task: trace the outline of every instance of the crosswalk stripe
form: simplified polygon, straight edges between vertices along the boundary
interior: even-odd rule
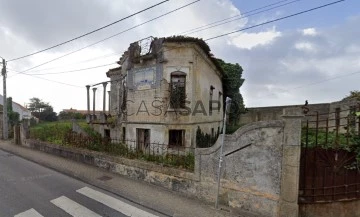
[[[51,201],[51,203],[52,203],[66,212],[74,217],[101,217],[101,216],[94,212],[81,205],[70,199],[64,196],[62,196]]]
[[[135,217],[159,217],[157,216],[140,209],[123,202],[115,198],[98,191],[92,189],[88,187],[83,187],[85,188],[78,189],[77,192],[86,196],[103,204],[111,208],[124,214],[125,215]]]
[[[38,213],[35,209],[31,208],[33,209],[30,209],[24,212],[18,214],[13,217],[43,217],[42,215]]]

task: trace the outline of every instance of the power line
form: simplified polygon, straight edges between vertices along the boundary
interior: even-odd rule
[[[344,1],[346,0],[341,0],[337,1],[326,4],[316,7],[306,10],[293,14],[275,19],[265,22],[255,25],[238,30],[223,34],[212,37],[205,40],[206,41],[212,40],[218,38],[228,35],[232,34],[246,30],[260,26],[278,21],[285,19],[302,14],[312,11],[322,8],[339,3]]]
[[[188,32],[190,32],[195,31],[202,28],[210,26],[214,24],[220,23],[224,21],[233,19],[233,18],[242,17],[243,19],[244,15],[249,14],[256,11],[270,7],[274,5],[276,5],[285,2],[290,1],[288,0],[283,0],[281,1],[280,1],[267,5],[254,9],[251,10],[238,15],[233,16],[220,20],[214,22],[198,27],[192,29],[179,33],[180,35],[185,34],[192,34]],[[300,1],[301,0],[297,0],[289,3],[284,4],[276,7],[259,12],[257,12],[254,14],[246,16],[247,17],[263,12],[279,7],[284,6],[291,3],[298,1]],[[236,20],[238,20],[239,19],[234,19]]]
[[[296,2],[301,0],[295,0],[288,3],[282,4],[281,5],[264,10],[245,16],[242,15],[248,14],[265,8],[266,8],[285,2],[290,1],[288,0],[283,0],[267,5],[242,13],[241,15],[236,15],[225,19],[219,20],[209,24],[195,28],[186,31],[178,34],[182,34],[186,33],[190,34],[205,30],[211,28],[231,22],[258,14],[264,12],[277,8]],[[32,72],[36,72],[43,71],[53,69],[60,68],[85,62],[102,58],[104,58],[118,54],[122,54],[114,52],[106,55],[78,62],[74,63],[75,64],[64,65],[60,67],[55,67],[37,70]],[[225,21],[229,19],[231,21],[229,21],[213,26],[210,25],[218,23]],[[240,16],[240,18],[235,19],[231,20],[233,18],[239,17]],[[208,27],[209,28],[204,28],[204,27]],[[205,29],[200,29],[203,28]]]
[[[337,1],[326,4],[313,8],[303,11],[297,13],[282,17],[269,21],[265,22],[255,25],[238,30],[228,33],[212,37],[204,40],[205,41],[211,40],[214,39],[228,35],[238,32],[253,28],[281,20],[295,16],[305,13],[322,8],[338,3],[345,1],[346,0],[340,0],[338,1]],[[167,14],[175,11],[181,9],[179,8],[177,9],[159,16],[155,18],[138,25],[136,26],[142,25],[153,20],[166,15]],[[198,1],[195,1],[185,6],[187,6],[196,2]],[[118,33],[118,34],[110,37],[113,37],[122,33]],[[165,52],[173,49],[171,49],[167,49],[169,50],[162,51]],[[21,72],[18,73],[22,73],[28,75],[28,74]],[[131,29],[136,27],[137,26],[130,28]],[[32,70],[30,69],[29,69],[25,71]],[[176,48],[172,48],[174,49],[178,49]]]
[[[81,86],[75,85],[63,82],[61,82],[45,78],[36,76],[35,75],[25,74],[23,75],[25,75],[33,77],[44,80],[51,82],[65,85],[79,88],[84,88]]]
[[[33,74],[27,74],[30,75],[46,75],[61,74],[67,73],[74,72],[82,71],[91,69],[100,68],[106,66],[108,66],[113,65],[118,63],[114,62],[113,63],[101,65],[96,66],[92,67],[85,68],[72,70],[64,71],[49,73],[40,73],[36,74],[32,73]]]
[[[82,63],[91,61],[105,58],[113,56],[122,54],[122,52],[115,52],[108,54],[99,56],[92,58],[77,62],[70,64],[48,68],[32,71],[33,72],[37,72],[50,70],[54,69],[63,68],[74,65],[77,65]],[[13,71],[15,71],[14,69]]]
[[[192,34],[198,32],[212,28],[226,24],[232,22],[243,19],[249,17],[265,12],[278,8],[291,4],[297,2],[302,0],[296,0],[283,4],[273,7],[263,10],[257,12],[244,16],[235,16],[238,18],[234,19],[231,19],[227,18],[214,23],[218,23],[214,25],[206,25],[197,29],[198,30],[189,31],[184,35],[187,35]],[[232,16],[231,18],[233,18]]]
[[[17,58],[12,59],[7,62],[9,62],[25,58],[33,55],[38,54],[43,52],[60,46],[76,40],[86,36],[94,33],[101,30],[120,22],[136,15],[155,7],[160,5],[171,0],[165,0],[163,1],[151,6],[132,14],[121,19],[104,26],[89,32],[66,41],[50,47],[42,50],[25,55]]]
[[[318,84],[327,82],[333,80],[339,79],[345,77],[351,76],[356,74],[360,74],[360,71],[356,71],[358,72],[354,72],[346,74],[333,77],[325,79],[310,83],[302,85],[293,88],[285,89],[280,90],[284,92],[289,92],[293,90],[300,89],[305,87],[317,85]],[[257,101],[269,96],[275,95],[275,93],[271,93],[263,96],[259,96],[262,97],[254,100]]]
[[[70,55],[74,53],[78,52],[82,50],[95,45],[112,38],[119,35],[136,28],[145,24],[153,21],[160,18],[175,12],[179,10],[189,6],[195,3],[200,1],[201,0],[197,0],[180,7],[163,14],[154,18],[137,25],[134,26],[123,31],[108,37],[94,43],[93,43],[81,48],[68,53],[53,59],[27,69],[17,73],[18,74],[25,74],[25,72],[26,72],[39,67],[41,66],[57,60]]]

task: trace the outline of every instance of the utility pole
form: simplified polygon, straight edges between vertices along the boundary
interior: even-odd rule
[[[223,128],[223,133],[221,143],[219,161],[217,181],[217,192],[216,196],[215,209],[219,208],[218,207],[218,203],[220,185],[221,175],[221,170],[223,158],[223,149],[225,136],[226,130],[226,125],[228,112],[230,111],[231,102],[231,98],[227,97],[226,98],[226,104],[224,113]]]
[[[3,69],[2,67],[3,85],[3,139],[6,140],[8,139],[8,125],[7,108],[7,104],[6,87],[6,63],[5,59],[2,59]]]

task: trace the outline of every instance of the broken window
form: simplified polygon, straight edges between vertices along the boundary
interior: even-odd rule
[[[213,91],[215,88],[211,85],[210,84],[210,89],[209,104],[209,115],[212,115],[213,105],[212,107],[213,101],[212,103],[213,95]]]
[[[185,143],[185,130],[169,130],[169,146],[176,146],[181,147],[185,146],[184,141]]]
[[[125,143],[126,137],[126,128],[124,127],[122,127],[122,142]]]
[[[222,94],[223,93],[219,91],[218,100],[219,104],[218,107],[218,111],[220,111],[221,107]]]
[[[186,74],[182,72],[174,72],[172,73],[171,74],[170,94],[170,107],[173,108],[185,108],[186,91],[185,86],[186,78]]]
[[[137,139],[137,150],[143,151],[147,151],[145,150],[149,149],[150,143],[150,129],[144,129],[138,128],[136,129]]]

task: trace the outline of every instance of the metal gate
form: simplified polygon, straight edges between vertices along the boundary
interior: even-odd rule
[[[360,114],[359,116],[360,106],[350,106],[349,109],[340,110],[340,108],[336,108],[334,112],[330,113],[309,112],[304,118],[302,131],[302,143],[300,167],[299,203],[307,203],[330,202],[336,201],[360,199]]]

